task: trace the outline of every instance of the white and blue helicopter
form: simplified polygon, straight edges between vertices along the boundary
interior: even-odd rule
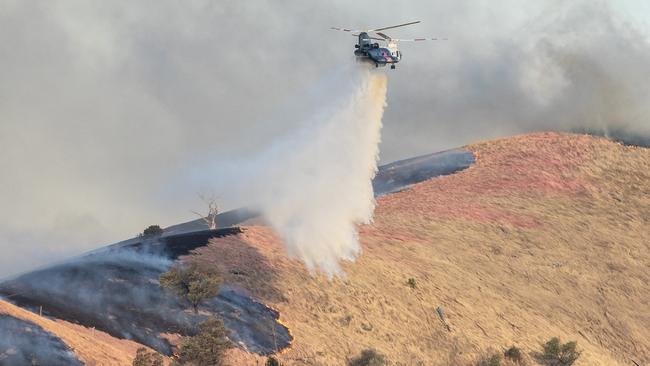
[[[398,47],[398,42],[414,42],[432,40],[445,40],[447,39],[429,38],[399,39],[390,37],[381,31],[420,23],[420,21],[407,22],[408,23],[368,30],[357,30],[335,27],[331,27],[330,29],[348,32],[352,35],[358,37],[358,44],[356,44],[354,53],[358,61],[364,61],[373,63],[376,67],[390,65],[391,69],[395,69],[395,65],[401,60],[402,54]],[[372,41],[386,42],[385,47],[381,47],[380,43]]]

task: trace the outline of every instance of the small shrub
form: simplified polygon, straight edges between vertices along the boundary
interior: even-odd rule
[[[523,358],[521,350],[517,347],[513,346],[504,352],[504,354],[505,358],[509,360],[519,364],[523,361]]]
[[[159,354],[155,352],[148,352],[146,348],[142,347],[137,349],[135,358],[132,365],[135,366],[163,366],[163,357]]]
[[[417,284],[415,279],[413,278],[409,278],[407,281],[406,285],[412,289],[413,289],[417,288]]]
[[[274,357],[273,356],[269,356],[266,361],[265,366],[282,366],[280,362]]]
[[[163,231],[163,229],[158,225],[150,225],[150,226],[146,228],[143,232],[143,236],[148,237],[153,236],[157,236],[162,235]]]
[[[178,356],[178,362],[180,365],[209,366],[219,366],[223,365],[223,357],[224,353],[231,344],[227,337],[228,332],[221,320],[215,317],[211,317],[199,325],[200,331],[198,334],[184,341],[181,345]]]
[[[582,353],[577,350],[577,342],[573,341],[562,344],[558,337],[554,337],[544,344],[542,345],[543,349],[543,352],[540,357],[542,362],[549,366],[572,366]]]
[[[357,357],[348,362],[348,366],[383,366],[387,365],[387,361],[386,361],[384,356],[380,354],[376,351],[372,349],[366,349]]]

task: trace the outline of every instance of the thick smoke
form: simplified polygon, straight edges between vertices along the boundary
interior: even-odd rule
[[[557,130],[572,130],[598,133],[632,143],[650,146],[650,105],[648,101],[650,86],[644,79],[646,75],[650,75],[650,48],[644,36],[629,25],[611,16],[611,12],[605,7],[574,7],[569,8],[561,15],[541,24],[539,34],[530,47],[523,50],[527,62],[520,67],[519,71],[522,90],[527,94],[534,114],[529,118],[536,128],[545,128]],[[580,24],[580,32],[571,32],[572,24]]]
[[[339,272],[339,259],[353,260],[360,250],[357,238],[357,225],[369,222],[372,218],[374,203],[372,179],[376,173],[383,113],[386,101],[387,77],[383,71],[370,71],[365,64],[356,68],[348,69],[327,87],[316,85],[315,95],[321,106],[311,111],[311,117],[303,121],[299,129],[276,141],[260,157],[240,164],[226,175],[236,178],[228,187],[220,188],[230,196],[236,196],[258,210],[283,239],[288,253],[302,259],[310,270],[319,269],[330,275]]]
[[[605,135],[632,143],[650,146],[650,113],[648,99],[650,85],[644,81],[650,73],[650,45],[647,32],[616,11],[614,3],[602,1],[551,1],[526,5],[518,16],[506,17],[503,7],[494,8],[499,15],[478,12],[486,28],[484,32],[475,33],[476,23],[465,31],[451,27],[450,42],[426,50],[426,57],[418,53],[416,60],[391,81],[391,91],[401,91],[390,95],[391,105],[387,110],[382,155],[400,156],[394,140],[406,136],[411,144],[410,153],[404,157],[427,152],[431,145],[449,148],[471,142],[520,133],[549,130],[587,132]],[[410,89],[404,92],[407,83]],[[401,123],[390,123],[399,119]]]
[[[420,36],[449,37],[449,42],[402,43],[403,59],[391,77],[380,150],[382,163],[433,152],[486,139],[540,130],[587,131],[605,134],[641,144],[650,143],[647,102],[650,48],[646,15],[650,9],[647,2],[624,0],[473,1],[423,0],[399,4],[386,0],[308,2],[296,0],[276,1],[184,1],[0,0],[0,149],[0,253],[0,277],[132,236],[150,224],[171,225],[194,218],[190,211],[203,208],[195,193],[214,184],[212,171],[197,172],[191,184],[179,177],[200,158],[237,161],[261,154],[276,139],[300,129],[306,118],[267,118],[269,114],[294,100],[296,90],[309,90],[328,71],[349,63],[354,37],[328,30],[329,26],[377,27],[420,18],[421,25],[391,30],[390,35],[401,38]],[[222,209],[238,208],[247,202],[221,194]]]

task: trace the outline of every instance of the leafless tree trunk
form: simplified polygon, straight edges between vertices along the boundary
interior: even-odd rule
[[[218,214],[218,206],[215,198],[212,196],[209,197],[199,193],[199,197],[208,207],[208,214],[205,216],[195,211],[191,211],[197,215],[209,226],[210,230],[216,230],[217,228],[216,218]]]

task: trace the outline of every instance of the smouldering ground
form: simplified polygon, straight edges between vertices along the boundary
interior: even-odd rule
[[[116,339],[105,333],[87,328],[61,320],[52,320],[38,315],[13,305],[4,301],[0,300],[0,314],[8,315],[37,325],[58,337],[70,347],[81,361],[88,365],[124,366],[132,364],[136,351],[141,345],[133,341]]]
[[[514,344],[530,352],[553,335],[577,341],[584,354],[576,365],[625,365],[650,363],[650,176],[650,149],[626,147],[598,137],[544,132],[467,146],[477,157],[477,163],[463,172],[422,182],[405,191],[378,198],[374,224],[360,228],[363,253],[356,262],[343,264],[347,277],[329,282],[325,277],[309,275],[299,261],[287,258],[276,235],[268,227],[249,226],[243,234],[213,240],[194,254],[195,259],[217,264],[227,273],[227,282],[247,289],[259,299],[280,311],[282,320],[290,329],[295,339],[292,347],[278,356],[287,365],[340,365],[366,347],[375,348],[399,365],[439,365],[460,364],[489,348],[501,349]],[[438,305],[444,310],[452,331],[445,330],[434,311]],[[419,288],[413,290],[405,285],[408,278],[415,278]]]

